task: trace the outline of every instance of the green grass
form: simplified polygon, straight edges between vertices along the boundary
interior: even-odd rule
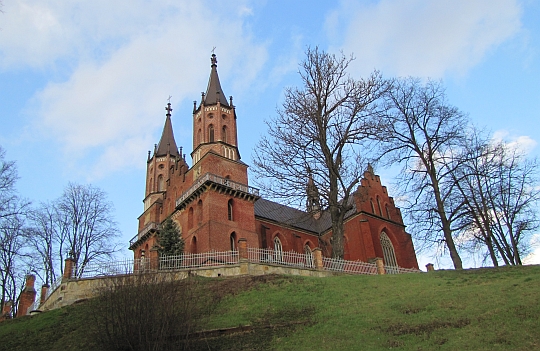
[[[540,350],[540,266],[455,271],[440,271],[427,274],[416,274],[377,276],[340,276],[325,278],[279,277],[213,281],[205,282],[221,293],[219,303],[208,320],[206,329],[224,328],[251,325],[255,331],[205,339],[192,344],[193,349],[232,350],[507,350]],[[0,350],[95,350],[88,324],[89,303],[37,315],[0,323]]]

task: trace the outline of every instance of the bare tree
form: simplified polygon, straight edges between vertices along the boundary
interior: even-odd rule
[[[29,257],[25,250],[26,237],[24,231],[24,221],[22,217],[18,215],[14,215],[0,219],[0,286],[2,295],[0,303],[2,310],[4,305],[5,301],[10,300],[14,302],[13,307],[13,315],[16,315],[17,302],[25,282],[24,277],[29,268],[24,258]]]
[[[111,202],[107,201],[107,196],[103,191],[90,185],[79,185],[71,183],[64,190],[63,194],[55,203],[57,219],[57,232],[62,235],[61,239],[68,254],[76,261],[76,276],[80,276],[88,263],[105,258],[110,257],[117,249],[116,239],[119,234],[113,215],[114,208]]]
[[[20,200],[15,188],[15,184],[18,178],[16,165],[14,161],[5,161],[5,152],[0,145],[0,219],[11,216],[23,213],[29,203],[26,201],[20,201]]]
[[[444,242],[456,269],[462,269],[462,262],[455,243],[451,224],[455,220],[461,204],[453,202],[451,195],[453,191],[451,175],[452,169],[456,165],[453,158],[453,149],[460,145],[467,122],[465,115],[456,108],[447,103],[444,88],[440,83],[429,81],[425,84],[414,78],[395,79],[392,89],[386,95],[386,111],[384,115],[384,131],[378,134],[385,153],[391,163],[400,163],[404,166],[400,176],[399,183],[407,197],[408,204],[407,209],[413,220],[416,236],[425,243]]]
[[[378,72],[373,72],[368,79],[355,80],[348,75],[346,71],[353,58],[346,58],[343,54],[336,56],[315,48],[307,48],[305,60],[300,64],[299,74],[303,84],[301,88],[288,88],[285,92],[285,100],[276,117],[267,122],[268,128],[268,137],[263,137],[257,145],[254,157],[255,172],[259,180],[257,184],[270,197],[299,206],[306,198],[306,187],[309,178],[311,188],[316,187],[320,206],[329,210],[332,222],[332,257],[343,257],[344,250],[343,235],[343,222],[345,214],[353,207],[351,197],[367,165],[365,149],[361,150],[360,144],[365,141],[376,123],[373,121],[378,100],[388,85]]]
[[[498,257],[507,265],[522,265],[521,257],[530,251],[529,238],[531,233],[539,228],[540,224],[536,211],[536,207],[540,198],[538,166],[536,159],[527,160],[525,155],[503,142],[496,143],[486,138],[482,139],[478,137],[478,132],[473,131],[464,146],[465,151],[461,161],[461,166],[456,173],[456,187],[459,191],[465,205],[461,220],[466,230],[473,234],[475,239],[485,244],[494,265],[498,266]]]
[[[473,252],[477,253],[483,249],[477,244],[483,244],[494,266],[498,266],[496,243],[491,226],[492,211],[490,205],[488,185],[489,179],[493,175],[493,169],[502,150],[500,144],[494,145],[476,129],[472,129],[468,134],[462,146],[458,157],[460,166],[453,169],[452,175],[456,191],[453,196],[458,197],[456,201],[460,201],[464,204],[460,210],[461,214],[456,221],[457,225],[456,230],[462,232]],[[473,240],[467,240],[471,235]]]
[[[58,272],[62,273],[63,261],[62,263],[63,241],[65,235],[58,230],[66,229],[59,225],[56,207],[51,203],[42,203],[38,208],[28,212],[29,224],[30,225],[28,238],[29,244],[41,263],[36,273],[41,276],[44,284],[52,284],[59,277]]]
[[[0,281],[2,292],[0,304],[2,309],[6,298],[16,302],[24,279],[24,274],[28,267],[24,259],[26,255],[24,251],[25,246],[24,229],[24,212],[29,203],[20,199],[16,191],[15,184],[18,177],[15,161],[5,161],[5,152],[0,146]]]

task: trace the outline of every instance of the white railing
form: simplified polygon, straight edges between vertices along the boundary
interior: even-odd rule
[[[79,278],[89,278],[103,276],[122,275],[129,274],[133,274],[134,264],[134,259],[125,259],[125,260],[110,262],[99,262],[89,263],[85,265],[81,269],[77,269],[77,268],[74,264],[72,277]],[[81,271],[82,270],[82,273],[78,273]]]
[[[212,251],[212,252],[193,254],[185,254],[174,256],[164,256],[159,259],[159,270],[174,269],[181,269],[196,268],[212,266],[219,266],[235,264],[239,263],[238,252],[236,251],[228,251],[220,252]]]
[[[416,273],[421,272],[420,270],[412,268],[406,268],[395,266],[385,266],[385,270],[386,274],[397,274],[412,273]]]
[[[373,275],[377,274],[377,268],[375,264],[368,263],[360,261],[351,261],[333,258],[322,257],[323,265],[324,270],[347,273],[352,274],[366,274]]]
[[[45,299],[46,299],[61,285],[62,281],[62,276],[61,276],[57,278],[55,282],[53,282],[47,291],[47,293]]]
[[[27,316],[32,311],[38,310],[40,303],[40,298],[39,298],[30,306],[29,306],[26,312]]]
[[[175,270],[225,266],[239,263],[239,256],[238,251],[227,251],[219,252],[213,251],[199,254],[185,254],[174,256],[166,256],[155,259],[143,258],[135,260],[131,259],[113,262],[102,262],[87,264],[79,276],[71,275],[76,279],[129,274],[147,272],[153,272],[167,270]],[[269,249],[247,248],[247,261],[252,263],[271,264],[301,268],[316,269],[313,254],[299,253],[292,251],[286,252]],[[364,274],[373,275],[377,274],[377,268],[375,264],[358,261],[352,261],[322,257],[322,270],[352,274]],[[411,269],[389,266],[385,266],[386,274],[416,273],[422,271],[415,269]],[[61,282],[60,278],[48,291],[47,297],[54,291]],[[78,270],[74,266],[74,274]]]
[[[282,251],[278,251],[270,249],[265,249],[253,248],[249,247],[248,250],[248,261],[255,263],[268,263],[289,266],[312,268],[314,268],[313,262],[313,258],[311,254],[303,254],[292,251],[286,252]]]
[[[136,235],[129,241],[130,245],[131,246],[147,233],[152,230],[156,230],[160,229],[161,225],[155,222],[150,222]]]
[[[129,274],[162,270],[183,269],[229,265],[238,263],[238,251],[229,251],[219,252],[213,251],[211,252],[196,254],[184,254],[173,256],[165,256],[154,260],[149,258],[129,259],[113,262],[101,262],[86,264],[81,275],[73,274],[76,279]],[[75,268],[73,272],[78,272]]]

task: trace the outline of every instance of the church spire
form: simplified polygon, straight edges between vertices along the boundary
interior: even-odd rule
[[[217,71],[217,59],[216,55],[212,52],[211,61],[211,71],[207,89],[206,93],[203,97],[203,103],[206,105],[210,105],[215,104],[219,101],[222,106],[230,107],[226,97],[221,87]]]
[[[171,115],[172,107],[170,101],[167,105],[166,110],[167,111],[165,124],[163,130],[161,138],[155,152],[155,156],[164,156],[168,154],[175,156],[179,156],[177,146],[175,141],[173,132],[172,128]]]
[[[317,216],[320,216],[321,205],[320,204],[320,196],[317,187],[314,182],[311,170],[308,167],[308,172],[309,176],[308,181],[306,188],[307,196],[307,211]]]

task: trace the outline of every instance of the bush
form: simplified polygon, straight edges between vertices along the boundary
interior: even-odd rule
[[[189,335],[199,330],[205,316],[209,314],[212,305],[210,295],[205,290],[199,278],[191,277],[181,280],[172,273],[149,273],[108,279],[100,290],[100,296],[94,301],[94,311],[93,318],[95,326],[96,335],[104,350],[174,350],[187,349],[189,345]]]

